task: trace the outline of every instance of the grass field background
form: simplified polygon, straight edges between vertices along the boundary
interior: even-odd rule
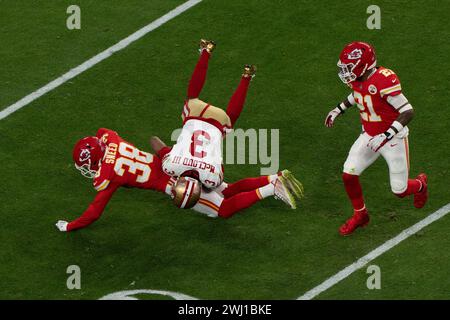
[[[382,30],[368,30],[366,25],[368,1],[349,1],[346,5],[324,1],[210,1],[206,0],[133,44],[0,122],[0,153],[2,182],[0,186],[0,299],[96,299],[116,291],[136,289],[154,289],[175,291],[203,299],[294,299],[400,232],[449,202],[450,192],[448,111],[450,32],[448,16],[450,2],[443,1],[378,1],[382,14]],[[215,39],[218,44],[210,63],[207,83],[201,97],[219,106],[225,106],[239,80],[243,64],[252,63],[259,66],[258,74],[252,83],[238,127],[280,129],[280,169],[289,168],[303,181],[307,196],[297,211],[292,211],[279,202],[269,199],[228,220],[210,219],[194,212],[177,210],[164,195],[150,191],[130,189],[118,190],[101,219],[89,228],[68,234],[61,233],[53,226],[58,219],[76,219],[96,195],[91,183],[74,169],[71,158],[72,147],[79,138],[95,133],[98,127],[109,127],[143,150],[149,150],[148,137],[156,134],[169,142],[172,130],[180,126],[180,114],[187,84],[197,58],[197,43],[201,37]],[[340,178],[343,161],[360,130],[357,110],[347,112],[331,130],[324,127],[323,120],[329,109],[349,93],[337,76],[336,60],[343,45],[355,39],[374,43],[379,64],[393,69],[399,75],[403,90],[417,112],[410,126],[411,176],[426,171],[430,177],[430,201],[422,211],[412,207],[412,199],[399,200],[391,194],[386,163],[380,158],[361,178],[372,220],[370,226],[346,238],[339,237],[337,229],[352,212]],[[82,30],[67,31],[66,24],[68,1],[26,1],[0,0],[2,19],[0,26],[0,110],[6,107],[176,7],[184,1],[96,1],[78,0],[82,17]],[[324,299],[449,299],[450,295],[449,217],[445,217],[374,261],[382,271],[382,290],[367,290],[364,268],[318,297]],[[225,165],[226,181],[259,175],[259,165]],[[68,290],[66,268],[74,263],[82,269],[82,290]]]

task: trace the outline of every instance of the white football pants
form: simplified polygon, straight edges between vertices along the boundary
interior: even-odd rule
[[[407,188],[409,172],[409,157],[408,140],[407,135],[400,137],[395,136],[376,152],[372,151],[367,145],[369,141],[372,137],[364,132],[358,138],[352,146],[349,152],[347,159],[344,164],[343,172],[354,175],[361,175],[363,171],[367,168],[381,155],[386,161],[389,167],[390,183],[392,192],[398,194],[405,192]]]

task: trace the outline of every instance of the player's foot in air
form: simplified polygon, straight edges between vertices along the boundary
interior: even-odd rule
[[[422,189],[418,193],[414,194],[414,206],[417,208],[423,208],[426,203],[428,199],[428,191],[427,180],[427,176],[425,173],[421,173],[415,178],[418,180],[422,183]]]
[[[304,189],[302,183],[297,179],[295,177],[289,170],[283,170],[282,172],[281,170],[281,175],[286,179],[287,185],[288,188],[293,195],[299,199],[302,199],[304,196]]]
[[[370,219],[367,209],[364,209],[359,211],[355,211],[353,216],[349,219],[339,228],[339,231],[342,236],[346,236],[351,234],[359,227],[364,227],[369,223]]]
[[[245,65],[244,67],[244,71],[242,75],[244,77],[249,78],[247,77],[253,78],[256,74],[257,69],[255,65]]]
[[[211,54],[215,48],[216,47],[216,43],[214,41],[210,40],[201,39],[200,42],[200,47],[199,51],[201,52],[204,50]]]
[[[275,198],[281,200],[288,205],[293,209],[296,209],[296,202],[294,197],[289,190],[287,186],[287,183],[286,178],[282,177],[284,176],[280,176],[273,182],[274,186],[274,194]]]

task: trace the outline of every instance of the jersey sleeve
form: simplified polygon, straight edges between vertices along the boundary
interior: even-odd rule
[[[115,131],[105,128],[101,128],[97,130],[96,137],[100,139],[101,139],[103,143],[108,144],[112,137],[113,138],[118,138],[118,133]]]
[[[113,177],[113,174],[111,173],[112,169],[111,165],[107,164],[105,164],[101,166],[100,167],[95,177],[94,176],[93,185],[94,189],[99,192],[104,190],[108,188]]]
[[[383,69],[380,73],[385,76],[381,78],[379,86],[379,90],[381,98],[385,99],[389,96],[394,96],[398,95],[403,92],[402,91],[401,85],[400,81],[398,77],[393,71],[388,69]]]
[[[72,231],[78,229],[83,228],[91,224],[100,218],[107,204],[116,190],[120,186],[116,185],[110,185],[109,188],[97,193],[93,201],[81,216],[67,225],[67,231]]]

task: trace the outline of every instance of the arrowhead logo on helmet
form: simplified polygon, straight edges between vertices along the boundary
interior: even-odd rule
[[[94,178],[98,170],[105,151],[105,145],[98,138],[93,136],[89,136],[81,139],[76,144],[73,150],[73,160],[75,163],[75,167],[80,171],[82,175],[88,178]]]
[[[339,60],[337,64],[339,71],[338,75],[341,80],[346,84],[348,84],[363,76],[367,71],[373,69],[376,65],[376,61],[375,50],[371,45],[364,42],[353,42],[345,46],[340,55]]]
[[[82,149],[80,153],[79,160],[81,162],[83,162],[89,159],[90,157],[90,151],[87,149]]]
[[[354,49],[353,51],[348,54],[347,53],[347,58],[352,60],[356,60],[361,58],[362,57],[362,53],[363,53],[361,49]]]

